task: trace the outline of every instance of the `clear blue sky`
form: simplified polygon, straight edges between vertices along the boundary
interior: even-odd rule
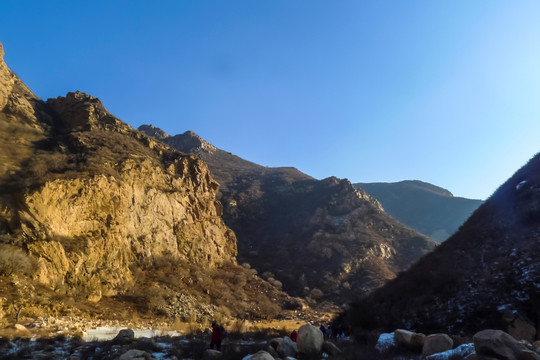
[[[214,145],[265,166],[293,166],[317,178],[336,176],[356,182],[391,182],[414,178],[447,188],[457,196],[485,199],[540,149],[540,1],[457,0],[449,1],[358,0],[134,1],[45,1],[1,0],[0,42],[4,44],[6,62],[42,99],[64,95],[78,89],[98,97],[113,114],[131,125],[152,124],[174,135],[191,129]]]

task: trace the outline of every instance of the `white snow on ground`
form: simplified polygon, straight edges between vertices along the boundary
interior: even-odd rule
[[[99,328],[87,330],[87,335],[82,340],[89,341],[101,341],[112,340],[118,334],[120,330],[125,329],[121,327],[97,327]],[[165,331],[149,329],[133,329],[135,338],[146,337],[150,338],[158,336],[180,336],[181,334],[176,331]]]
[[[475,353],[474,343],[467,343],[460,346],[454,349],[444,352],[431,355],[426,357],[426,360],[448,360],[452,356],[459,356],[464,359],[471,354]]]
[[[394,337],[394,333],[382,333],[379,337],[376,345],[375,348],[380,352],[388,350],[391,347],[395,345]]]

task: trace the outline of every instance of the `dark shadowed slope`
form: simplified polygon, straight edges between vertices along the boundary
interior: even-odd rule
[[[349,181],[332,178],[318,181],[294,168],[269,168],[258,165],[216,148],[192,132],[161,138],[164,142],[184,152],[196,154],[206,161],[214,177],[220,183],[221,199],[224,206],[224,220],[235,232],[238,240],[239,260],[251,263],[265,278],[278,279],[291,294],[302,295],[313,301],[327,300],[341,304],[357,296],[362,296],[379,287],[433,248],[434,242],[399,223],[384,212],[377,201],[363,191],[355,189]],[[157,131],[155,127],[145,126],[138,129],[150,134]]]
[[[352,323],[361,326],[391,329],[403,327],[427,332],[442,331],[472,333],[477,330],[488,327],[498,327],[513,332],[518,323],[523,328],[538,326],[540,312],[540,191],[540,155],[539,153],[496,191],[468,220],[457,233],[407,271],[373,294],[347,315]]]
[[[454,197],[452,193],[447,190],[425,182],[415,181],[404,181],[393,183],[358,183],[353,186],[362,189],[378,200],[387,212],[401,222],[430,237],[435,241],[442,242],[452,235],[484,201],[458,197]]]

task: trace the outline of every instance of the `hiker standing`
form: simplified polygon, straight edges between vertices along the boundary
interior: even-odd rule
[[[214,321],[212,324],[212,331],[211,338],[210,349],[213,349],[215,344],[216,350],[220,351],[221,349],[221,343],[224,337],[220,328]]]

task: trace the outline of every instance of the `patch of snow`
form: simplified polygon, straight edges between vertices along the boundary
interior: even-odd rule
[[[155,359],[160,360],[168,358],[168,355],[165,353],[159,352],[155,352],[153,353],[152,354],[152,355]]]
[[[252,357],[251,353],[250,355],[248,355],[241,359],[244,360],[250,360]]]
[[[99,327],[95,329],[88,329],[87,334],[83,339],[85,341],[102,341],[111,340],[115,338],[119,331],[126,328],[120,327]],[[158,336],[180,336],[181,334],[176,331],[165,331],[149,329],[133,329],[135,338],[139,338],[144,337],[152,338]]]
[[[522,181],[516,185],[516,190],[518,190],[524,186],[524,185],[528,183],[526,182],[528,181],[524,180]]]
[[[395,344],[394,337],[394,333],[382,333],[379,337],[377,343],[375,347],[379,352],[385,351],[394,346]]]
[[[447,360],[451,357],[458,356],[464,359],[468,356],[475,353],[474,343],[467,343],[460,346],[454,349],[439,353],[428,356],[424,359],[429,360]]]

